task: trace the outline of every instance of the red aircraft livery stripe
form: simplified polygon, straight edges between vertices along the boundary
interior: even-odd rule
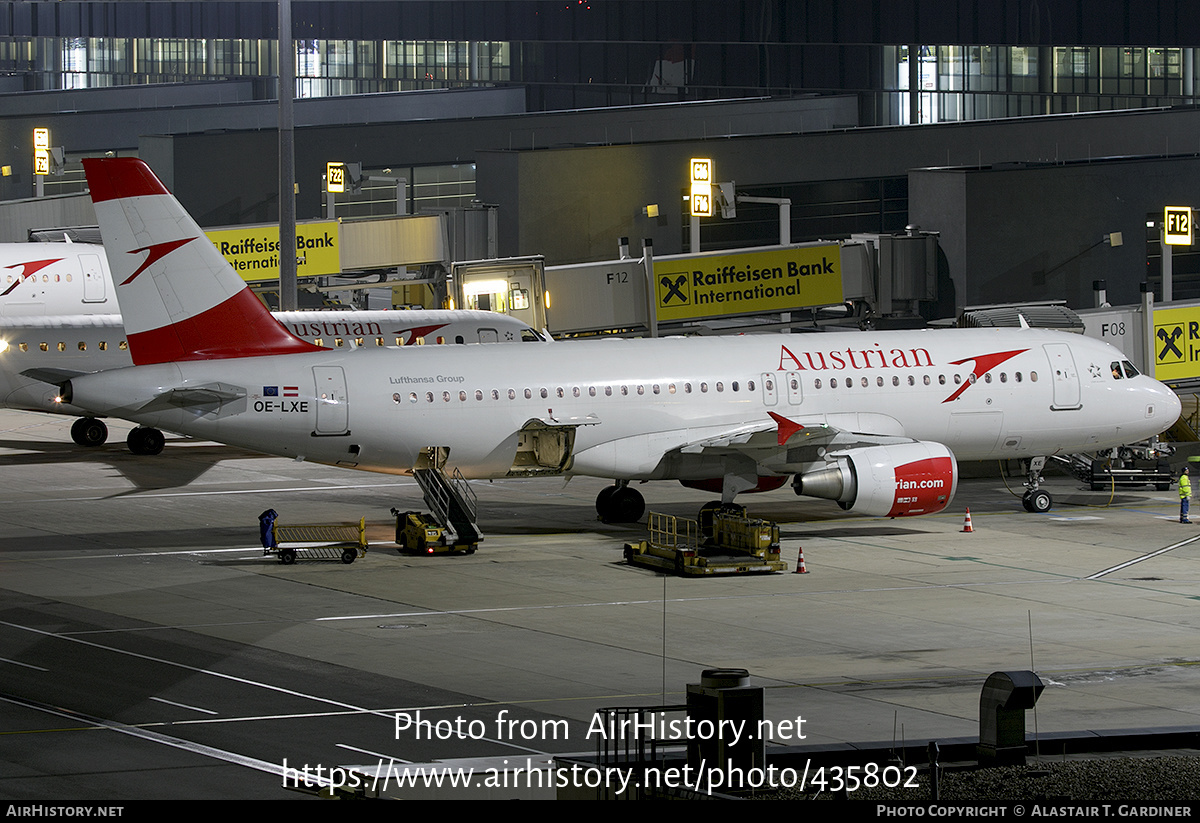
[[[138,254],[142,252],[149,252],[140,266],[124,281],[120,285],[127,285],[131,282],[150,266],[170,253],[196,238],[189,237],[177,240],[163,242],[127,252],[129,254]]]
[[[956,361],[951,361],[949,365],[960,365],[973,361],[975,365],[971,374],[977,379],[982,377],[992,369],[1015,356],[1028,351],[1028,349],[1020,349],[1011,351],[980,355]],[[955,400],[975,382],[970,377],[960,387],[942,402],[949,402]]]
[[[129,335],[130,351],[136,365],[181,361],[246,357],[319,351],[324,350],[295,337],[268,314],[259,299],[247,288],[208,310],[170,325]]]
[[[16,264],[6,267],[12,269],[20,267],[23,268],[16,281],[4,291],[0,295],[5,296],[11,292],[19,285],[27,279],[31,278],[41,269],[60,261],[65,258],[51,259],[32,261]]]
[[[145,164],[135,158],[107,158],[105,159],[84,159],[83,162],[93,202],[98,203],[111,200],[150,195],[169,195],[167,191]]]

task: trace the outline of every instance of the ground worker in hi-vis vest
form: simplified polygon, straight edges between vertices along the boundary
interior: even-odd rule
[[[1189,475],[1189,469],[1185,466],[1182,470],[1179,478],[1178,485],[1180,500],[1180,522],[1187,524],[1191,522],[1188,516],[1191,493],[1191,487]]]

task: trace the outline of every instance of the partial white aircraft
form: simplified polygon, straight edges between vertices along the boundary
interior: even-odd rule
[[[116,295],[108,271],[104,249],[98,245],[65,243],[0,243],[0,318],[54,315],[118,314]]]
[[[1180,401],[1166,386],[1136,372],[1116,349],[1089,338],[1043,330],[938,330],[581,342],[531,347],[424,347],[401,353],[386,349],[320,350],[275,322],[143,162],[124,158],[83,161],[124,311],[134,366],[96,375],[34,374],[59,386],[64,400],[92,412],[298,459],[389,473],[409,473],[435,449],[468,479],[572,473],[616,479],[596,500],[602,519],[636,521],[645,503],[629,482],[668,479],[719,491],[727,504],[740,492],[778,487],[791,477],[796,493],[835,500],[847,511],[890,517],[938,512],[951,501],[958,479],[956,459],[1006,459],[1099,449],[1152,437],[1178,419]],[[1035,486],[1026,496],[1026,508],[1047,510],[1051,496]]]
[[[44,383],[20,374],[31,369],[58,369],[73,372],[93,372],[132,365],[104,249],[96,245],[61,243],[0,243],[0,405],[10,408],[81,416],[72,427],[72,438],[81,446],[97,446],[107,441],[107,425],[82,410],[57,401],[57,392]],[[297,336],[323,348],[409,346],[420,343],[541,342],[543,337],[518,319],[491,312],[432,310],[404,311],[350,311],[278,312],[273,315]],[[130,445],[137,453],[156,453],[163,446],[160,432],[143,439],[140,434]]]

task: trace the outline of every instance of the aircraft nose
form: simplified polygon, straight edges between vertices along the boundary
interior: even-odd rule
[[[1168,427],[1174,424],[1182,414],[1182,405],[1179,397],[1172,389],[1160,383],[1162,397],[1160,401],[1153,401],[1148,409],[1148,416],[1152,415],[1163,422]]]

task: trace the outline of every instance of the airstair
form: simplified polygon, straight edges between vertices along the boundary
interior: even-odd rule
[[[444,465],[449,451],[444,447],[424,447],[413,472],[414,477],[422,491],[425,502],[434,517],[445,530],[447,544],[476,544],[482,540],[482,534],[477,524],[477,498],[467,481],[456,468],[452,475],[447,475]]]

